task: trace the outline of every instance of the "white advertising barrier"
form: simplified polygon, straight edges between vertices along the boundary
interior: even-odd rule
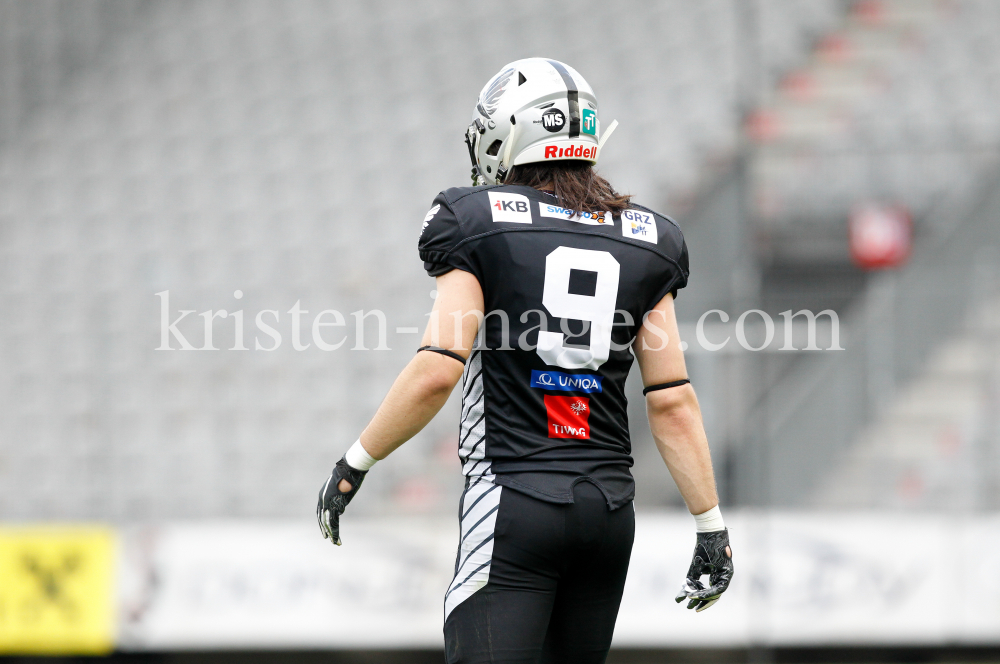
[[[122,559],[119,644],[122,649],[162,650],[206,648],[295,648],[436,647],[442,645],[443,593],[453,574],[457,524],[441,519],[371,520],[355,519],[342,529],[343,546],[337,547],[323,539],[314,520],[287,522],[206,522],[137,529],[126,534]]]
[[[694,543],[693,521],[684,513],[638,514],[635,546],[615,637],[616,646],[675,647],[737,647],[764,645],[1000,643],[1000,517],[972,526],[946,517],[902,514],[730,513],[726,515],[735,553],[736,577],[722,601],[699,615],[672,600],[683,580]],[[442,646],[442,597],[452,575],[458,523],[445,518],[349,519],[344,522],[344,547],[335,547],[320,537],[315,522],[204,522],[131,529],[123,538],[119,639],[122,649],[149,650],[202,648],[378,648]]]

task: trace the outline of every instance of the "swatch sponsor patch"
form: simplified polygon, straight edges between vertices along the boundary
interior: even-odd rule
[[[574,211],[554,205],[539,202],[539,213],[541,217],[559,218],[587,225],[614,225],[610,216],[604,213],[593,213],[589,212],[577,213]]]

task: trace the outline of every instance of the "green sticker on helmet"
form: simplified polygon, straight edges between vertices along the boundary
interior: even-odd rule
[[[596,135],[597,123],[596,112],[593,110],[584,108],[586,109],[582,109],[582,121],[581,134]]]

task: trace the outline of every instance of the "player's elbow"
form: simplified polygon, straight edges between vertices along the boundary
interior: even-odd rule
[[[698,403],[693,387],[689,383],[680,386],[658,390],[648,393],[646,397],[647,414],[652,419],[685,420],[699,413]]]
[[[461,376],[460,365],[456,360],[448,360],[458,366],[454,367],[447,364],[436,362],[422,371],[420,377],[420,389],[428,397],[448,396]]]

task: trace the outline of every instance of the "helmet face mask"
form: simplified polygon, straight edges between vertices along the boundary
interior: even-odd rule
[[[512,166],[526,163],[549,162],[570,159],[589,161],[596,164],[599,154],[600,125],[596,98],[587,82],[573,69],[557,61],[540,58],[529,58],[508,64],[484,86],[473,113],[473,121],[467,129],[465,138],[473,165],[474,184],[489,184],[502,183]]]

